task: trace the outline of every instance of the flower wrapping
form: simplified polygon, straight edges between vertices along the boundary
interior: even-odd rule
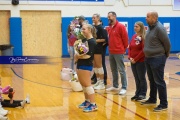
[[[72,76],[72,69],[68,68],[62,68],[61,72],[60,73],[62,81],[63,80],[71,80]]]
[[[81,85],[80,82],[76,81],[71,81],[73,80],[69,81],[69,82],[71,86],[73,91],[82,91],[83,90]]]

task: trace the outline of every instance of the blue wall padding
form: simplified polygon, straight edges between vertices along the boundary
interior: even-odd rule
[[[170,34],[168,34],[171,42],[171,53],[175,53],[180,51],[180,46],[179,48],[180,42],[180,21],[180,17],[159,17],[159,21],[163,24],[164,23],[170,23]],[[70,55],[68,53],[67,50],[67,38],[66,34],[68,26],[69,25],[71,20],[73,20],[74,17],[63,17],[62,20],[62,57],[66,57]],[[146,18],[144,17],[117,17],[118,21],[123,22],[128,22],[128,31],[129,41],[130,41],[132,36],[134,33],[134,23],[138,21],[142,21],[146,27],[147,26],[148,26],[146,22]],[[106,17],[103,17],[101,18],[104,24],[104,26],[106,26],[108,25],[108,21]],[[91,25],[92,23],[92,18],[90,17],[85,18],[88,20]],[[108,51],[107,49],[107,53],[108,55]]]
[[[11,17],[9,21],[10,21],[10,44],[14,46],[13,55],[16,56],[22,56],[22,52],[23,54],[22,49],[22,19],[19,17]]]

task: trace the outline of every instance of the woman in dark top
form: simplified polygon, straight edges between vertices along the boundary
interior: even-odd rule
[[[102,60],[102,64],[104,72],[104,85],[107,85],[107,71],[106,65],[105,61],[106,63],[105,57],[106,59],[106,52],[108,44],[108,34],[106,29],[104,27],[105,41],[103,44]],[[97,82],[97,78],[95,72],[91,78],[92,82],[92,84],[95,84]],[[103,23],[101,19],[100,22],[103,27]]]
[[[94,58],[94,71],[96,75],[97,79],[97,81],[95,85],[94,84],[94,89],[98,89],[97,90],[101,89],[105,89],[104,80],[104,70],[102,66],[102,57],[103,49],[103,45],[105,41],[106,37],[103,26],[101,25],[100,20],[100,15],[98,14],[94,14],[92,18],[92,20],[97,31],[96,33],[97,37],[96,40],[97,44],[95,49]]]
[[[136,22],[134,26],[134,31],[135,29],[136,34],[134,34],[131,41],[129,45],[128,53],[128,57],[131,63],[131,67],[135,80],[136,85],[136,89],[135,94],[131,99],[132,100],[141,101],[139,100],[145,99],[147,90],[147,84],[145,75],[146,73],[146,69],[144,61],[145,57],[143,50],[144,46],[145,31],[144,24],[141,22]]]
[[[88,42],[89,50],[86,54],[82,55],[75,54],[75,61],[77,61],[77,73],[80,84],[81,83],[83,90],[85,98],[85,100],[81,105],[80,103],[79,108],[83,108],[84,113],[85,112],[89,112],[94,111],[98,109],[96,104],[95,103],[95,93],[93,87],[91,85],[91,72],[93,68],[93,64],[94,52],[96,44],[95,40],[96,34],[95,35],[96,31],[95,29],[92,25],[88,24],[84,24],[82,27],[82,33],[85,38],[85,39],[82,40],[83,43]]]

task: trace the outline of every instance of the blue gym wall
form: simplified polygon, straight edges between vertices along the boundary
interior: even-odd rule
[[[175,53],[180,51],[180,46],[179,48],[180,42],[180,36],[179,38],[180,30],[180,17],[160,17],[159,20],[162,23],[170,23],[170,33],[169,35],[171,43],[171,53]],[[22,46],[22,31],[21,18],[10,18],[10,41],[13,46],[14,44],[14,54],[15,56],[20,55],[22,55],[23,51]],[[68,54],[67,50],[67,38],[66,34],[68,26],[70,23],[70,21],[75,17],[63,17],[62,20],[62,57],[66,57],[70,55]],[[137,21],[141,21],[147,26],[146,22],[145,17],[118,17],[118,21],[124,22],[128,22],[128,31],[129,39],[131,39],[131,38],[134,33],[133,27],[135,22]],[[105,17],[100,18],[102,19],[104,26],[107,26],[108,24],[107,18]],[[91,17],[87,17],[89,18],[85,18],[90,22],[88,23],[92,24],[92,20]],[[108,55],[108,50],[107,53]]]

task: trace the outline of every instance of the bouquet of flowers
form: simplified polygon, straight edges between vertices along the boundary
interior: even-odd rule
[[[78,20],[79,19],[75,17],[74,20],[71,21],[71,25],[73,25],[74,26],[73,31],[74,29],[74,33],[78,39],[84,39],[84,37],[81,32],[80,26]]]
[[[79,55],[82,56],[80,55],[85,55],[89,50],[88,42],[87,41],[83,43],[81,39],[77,40],[74,44],[75,54]]]
[[[134,39],[136,40],[135,44],[138,45],[139,45],[141,41],[141,37],[139,36],[138,36]]]

